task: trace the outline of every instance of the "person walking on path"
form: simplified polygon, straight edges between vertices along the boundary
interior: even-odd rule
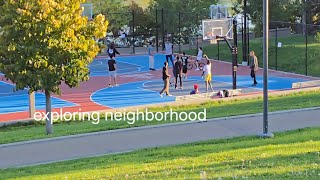
[[[258,60],[256,56],[254,51],[252,51],[250,52],[251,62],[250,66],[251,70],[251,76],[253,80],[253,82],[252,86],[256,86],[258,84],[256,80],[256,73],[258,70]]]
[[[164,83],[164,87],[163,88],[160,92],[160,96],[163,97],[163,95],[161,94],[166,93],[167,96],[171,96],[169,92],[169,84],[170,76],[168,72],[168,62],[164,62],[164,66],[162,70],[162,78]]]
[[[112,56],[110,60],[108,60],[109,74],[110,79],[109,83],[109,87],[113,87],[112,84],[112,80],[114,81],[114,85],[117,86],[119,85],[116,83],[117,69],[116,62]]]
[[[172,66],[174,66],[173,57],[173,44],[169,42],[169,40],[168,38],[165,44],[165,48],[166,62],[170,63],[169,62],[169,58],[172,64]]]
[[[207,59],[207,63],[206,64],[203,68],[202,79],[204,75],[204,77],[206,88],[206,92],[208,92],[208,88],[210,85],[210,87],[212,91],[213,92],[214,92],[213,89],[211,81],[212,81],[211,65],[211,62],[205,54],[205,58]]]
[[[178,87],[177,85],[178,83],[178,79],[180,82],[180,89],[183,89],[182,78],[182,63],[179,56],[177,56],[176,61],[174,65],[174,69],[175,85],[175,89],[179,88]]]
[[[155,70],[154,67],[154,50],[153,49],[152,42],[149,42],[148,50],[149,60],[149,69],[151,70]]]

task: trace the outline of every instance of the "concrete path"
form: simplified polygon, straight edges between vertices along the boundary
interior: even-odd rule
[[[0,168],[5,168],[32,165],[67,160],[85,157],[97,156],[107,154],[126,152],[144,148],[187,143],[218,138],[224,138],[249,135],[256,135],[262,132],[262,114],[255,114],[257,115],[240,116],[229,118],[212,119],[207,122],[193,122],[165,125],[144,127],[103,132],[94,133],[41,140],[30,141],[10,144],[0,145]],[[314,108],[301,110],[270,113],[270,131],[276,132],[308,127],[320,126],[320,122],[319,118],[320,112],[320,108]]]

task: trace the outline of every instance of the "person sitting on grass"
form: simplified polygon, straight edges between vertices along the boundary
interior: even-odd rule
[[[207,63],[203,68],[202,79],[204,75],[204,77],[206,88],[206,92],[208,92],[208,87],[209,85],[212,91],[213,92],[214,92],[212,87],[211,80],[212,82],[211,66],[211,62],[206,55],[203,56],[207,59]]]
[[[190,95],[199,94],[200,92],[199,93],[199,88],[198,84],[194,84],[194,91],[193,89],[190,93]]]

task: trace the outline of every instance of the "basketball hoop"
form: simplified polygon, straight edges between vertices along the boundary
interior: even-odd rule
[[[211,45],[212,44],[217,44],[217,40],[219,40],[222,38],[218,38],[224,36],[228,39],[233,39],[232,23],[232,19],[230,22],[230,19],[208,19],[202,21],[202,28],[203,40],[205,41],[209,41]]]

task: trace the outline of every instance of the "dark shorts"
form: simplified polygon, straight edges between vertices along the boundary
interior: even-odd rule
[[[188,69],[187,66],[183,66],[183,73],[187,73]]]

